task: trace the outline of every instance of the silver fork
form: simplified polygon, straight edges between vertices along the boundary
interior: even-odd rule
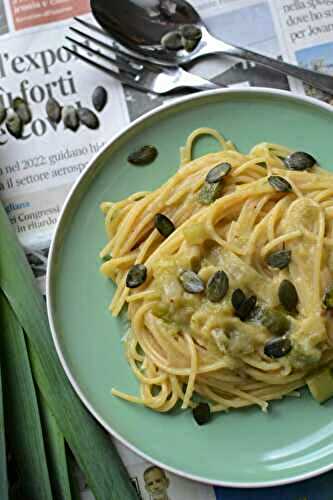
[[[73,19],[85,27],[84,31],[75,26],[71,26],[69,29],[76,37],[66,35],[66,40],[72,43],[72,47],[64,46],[65,49],[83,61],[100,70],[127,85],[146,92],[151,92],[157,94],[164,94],[181,89],[188,88],[198,90],[205,90],[216,89],[221,87],[211,82],[191,73],[179,67],[168,67],[162,68],[139,57],[134,56],[124,49],[108,35],[90,22],[79,18]]]

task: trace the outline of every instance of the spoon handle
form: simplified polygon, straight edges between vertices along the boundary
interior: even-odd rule
[[[203,50],[204,54],[222,53],[245,60],[251,61],[273,69],[281,73],[289,75],[299,79],[315,87],[331,94],[333,94],[333,77],[325,74],[303,68],[289,63],[283,62],[277,59],[257,53],[247,49],[228,44],[214,37],[207,32],[205,38],[206,46]]]

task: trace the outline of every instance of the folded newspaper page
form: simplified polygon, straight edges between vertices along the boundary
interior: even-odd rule
[[[23,245],[35,274],[43,289],[49,245],[62,205],[75,180],[102,146],[125,125],[142,114],[171,100],[130,89],[83,63],[63,48],[64,39],[74,16],[86,16],[91,19],[89,0],[0,0],[0,150],[1,154],[0,175],[0,197]],[[192,0],[212,32],[226,41],[312,69],[333,75],[333,0]],[[242,499],[331,500],[332,473],[296,485],[254,491],[212,487],[191,482],[148,463],[119,444],[119,449],[140,498],[144,500],[225,500]],[[254,64],[223,56],[217,56],[196,64],[192,71],[222,85],[241,87],[256,86],[296,91],[333,104],[333,97],[286,76]],[[46,101],[52,97],[63,107],[87,108],[95,112],[94,129],[81,125],[75,132],[72,121],[71,108],[67,109],[70,126],[66,128],[52,119],[46,109]],[[28,104],[31,116],[22,130],[17,130],[14,123],[6,124],[11,109],[23,101]],[[97,86],[106,90],[106,105],[100,112],[93,108],[92,98]],[[92,496],[82,479],[82,498],[91,500]]]

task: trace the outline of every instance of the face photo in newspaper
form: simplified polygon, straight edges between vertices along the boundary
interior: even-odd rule
[[[159,467],[152,465],[145,470],[143,474],[144,484],[145,482],[145,488],[149,495],[152,500],[171,500],[168,494],[168,490],[170,485],[170,481],[165,471]]]
[[[137,456],[136,463],[127,466],[138,493],[143,500],[215,500],[215,496],[213,488],[202,484],[193,482],[179,476],[172,474],[160,467],[141,460]]]

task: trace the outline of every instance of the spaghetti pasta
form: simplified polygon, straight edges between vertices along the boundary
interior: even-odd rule
[[[137,193],[119,202],[102,204],[108,241],[100,256],[111,258],[101,265],[101,272],[118,286],[110,308],[116,317],[127,303],[131,327],[126,340],[126,352],[129,363],[140,384],[140,396],[131,396],[114,389],[113,394],[134,403],[142,404],[160,412],[170,411],[179,401],[183,409],[195,407],[198,399],[208,401],[212,413],[256,404],[265,412],[269,401],[291,395],[305,384],[308,374],[333,363],[333,330],[330,312],[323,304],[324,291],[332,285],[333,260],[331,250],[333,238],[332,175],[316,165],[306,170],[288,170],[284,160],[291,152],[287,147],[262,142],[243,155],[215,130],[204,128],[193,132],[182,149],[180,168],[167,182],[154,191]],[[221,150],[192,160],[192,145],[201,135],[211,134],[221,146]],[[125,285],[130,269],[139,264],[144,265],[147,271],[147,279],[134,290]],[[205,181],[208,171],[227,162],[232,168],[219,182],[219,189]],[[172,220],[175,229],[167,238],[155,227],[154,218],[159,212]],[[268,180],[272,176],[280,176],[276,189]],[[218,287],[212,295],[206,292],[212,286]],[[184,284],[184,271],[190,282]],[[288,286],[281,287],[283,280]]]

